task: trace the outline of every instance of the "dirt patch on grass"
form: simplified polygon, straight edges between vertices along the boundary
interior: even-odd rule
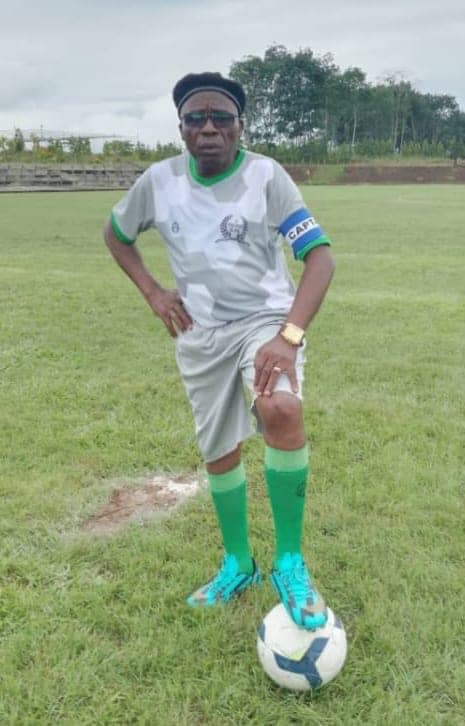
[[[142,523],[178,506],[196,494],[204,486],[201,477],[187,476],[172,476],[159,474],[139,480],[132,485],[126,485],[113,490],[108,502],[85,522],[82,528],[83,532],[100,535],[110,535],[117,532],[130,522],[137,522]]]

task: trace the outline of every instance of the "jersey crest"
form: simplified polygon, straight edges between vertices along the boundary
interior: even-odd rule
[[[242,216],[231,214],[223,218],[220,227],[220,231],[222,235],[222,239],[217,239],[216,242],[222,242],[226,240],[230,241],[234,241],[240,244],[248,245],[248,242],[245,241],[248,225],[246,220]]]

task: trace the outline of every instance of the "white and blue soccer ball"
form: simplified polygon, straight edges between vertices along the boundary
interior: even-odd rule
[[[342,669],[347,653],[347,643],[345,630],[339,618],[327,607],[328,619],[326,625],[314,631],[306,630],[296,625],[292,620],[282,604],[278,604],[266,615],[259,628],[257,642],[257,648],[259,659],[267,675],[279,686],[293,690],[304,691],[317,688],[333,680]]]

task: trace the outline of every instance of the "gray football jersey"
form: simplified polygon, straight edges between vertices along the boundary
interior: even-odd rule
[[[143,173],[124,197],[113,209],[111,218],[113,230],[118,239],[127,244],[133,244],[140,233],[152,227],[158,230],[166,245],[172,270],[185,307],[193,320],[205,327],[214,327],[266,309],[287,311],[292,304],[295,288],[287,267],[282,246],[283,238],[289,244],[296,258],[303,259],[310,249],[321,244],[329,244],[329,240],[306,208],[299,190],[284,169],[272,159],[241,149],[232,166],[224,173],[212,178],[199,177],[195,162],[187,153],[154,164]]]

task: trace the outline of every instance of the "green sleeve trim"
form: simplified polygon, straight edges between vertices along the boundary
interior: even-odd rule
[[[111,223],[112,229],[114,233],[118,240],[125,244],[129,245],[133,245],[137,241],[129,238],[123,233],[118,224],[115,217],[114,213],[112,211],[111,216]]]
[[[331,242],[329,238],[325,235],[323,235],[314,240],[310,242],[296,254],[296,259],[303,261],[307,254],[313,249],[319,246],[330,246]]]

